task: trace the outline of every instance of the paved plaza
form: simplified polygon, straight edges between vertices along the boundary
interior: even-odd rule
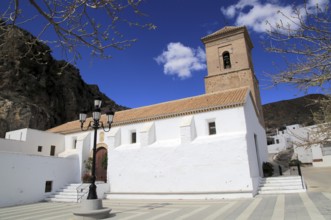
[[[104,200],[103,205],[112,209],[111,214],[107,219],[116,220],[185,220],[201,220],[224,219],[228,220],[233,219],[250,219],[255,220],[275,219],[273,220],[284,219],[291,219],[306,220],[311,219],[315,220],[326,219],[331,219],[331,193],[315,192],[309,192],[305,193],[300,193],[263,196],[258,196],[253,199],[221,200],[178,201],[170,200],[159,201],[145,200]],[[33,220],[42,219],[48,220],[53,219],[59,220],[66,219],[74,219],[72,212],[80,207],[80,204],[66,203],[50,203],[44,202],[39,203],[3,208],[0,209],[0,219],[3,220],[11,219],[15,220],[22,219],[29,219]]]
[[[210,220],[214,219],[227,220],[235,219],[268,220],[279,220],[283,219],[290,220],[309,220],[307,219],[317,220],[322,219],[331,220],[331,180],[330,176],[331,172],[331,168],[323,168],[305,167],[302,169],[308,189],[306,193],[281,194],[277,195],[259,195],[251,199],[221,200],[121,200],[104,200],[103,205],[112,209],[111,214],[107,219],[116,220]],[[74,219],[72,212],[80,208],[81,204],[73,203],[51,203],[44,202],[3,208],[0,208],[0,220],[17,220],[21,219],[42,220],[67,220]]]

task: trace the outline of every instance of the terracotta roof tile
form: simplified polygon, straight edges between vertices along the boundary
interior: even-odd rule
[[[132,109],[116,112],[114,118],[113,126],[117,126],[155,120],[173,117],[184,115],[193,114],[201,112],[211,111],[226,108],[230,108],[243,105],[245,103],[249,89],[245,87],[243,88],[229,90],[221,92],[206,94],[202,95],[158,104]],[[78,121],[72,121],[48,130],[48,131],[52,132],[65,134],[80,131],[80,122]],[[106,116],[102,114],[101,121],[106,122]],[[92,119],[88,117],[87,122],[91,121]]]

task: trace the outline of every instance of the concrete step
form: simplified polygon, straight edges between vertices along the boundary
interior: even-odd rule
[[[289,186],[302,185],[302,182],[300,181],[296,182],[285,182],[273,183],[275,182],[271,183],[260,183],[260,187],[267,186]]]
[[[286,177],[273,177],[265,178],[261,179],[259,187],[258,194],[271,194],[290,193],[304,192],[307,190],[302,186],[302,181],[300,176],[288,176]]]
[[[74,199],[70,198],[46,198],[46,201],[49,202],[64,202],[77,203],[77,198]]]
[[[87,197],[87,194],[89,190],[89,184],[79,184],[75,183],[66,186],[59,190],[55,193],[49,196],[46,200],[46,201],[53,202],[77,202],[77,198],[80,200],[83,196],[83,198]],[[77,188],[79,187],[79,192],[77,192]]]
[[[77,192],[59,192],[55,194],[53,195],[71,196],[77,196]],[[78,195],[84,194],[82,193],[78,193]]]
[[[307,191],[304,189],[293,189],[291,190],[272,190],[264,191],[260,191],[257,193],[262,195],[268,194],[278,194],[293,193],[298,193]]]
[[[279,177],[269,177],[261,179],[264,181],[273,182],[285,181],[296,180],[301,180],[301,177],[299,176],[281,176]]]
[[[289,190],[302,189],[302,185],[296,185],[294,186],[271,186],[261,187],[260,190],[261,191],[279,190]]]

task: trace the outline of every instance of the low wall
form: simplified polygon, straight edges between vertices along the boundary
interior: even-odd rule
[[[320,161],[313,162],[313,166],[316,167],[331,167],[331,155],[325,155],[327,156],[322,156],[322,160]]]
[[[0,193],[1,197],[0,202],[0,207],[10,206],[41,201],[45,199],[49,195],[61,188],[66,184],[78,182],[80,181],[80,177],[77,173],[78,167],[78,157],[63,158],[46,156],[29,155],[16,153],[0,152],[0,168],[1,182]],[[51,192],[45,192],[46,181],[52,181],[52,188]]]
[[[271,144],[273,145],[269,145],[267,146],[268,150],[268,153],[279,153],[281,151],[286,150],[286,146],[283,144]]]

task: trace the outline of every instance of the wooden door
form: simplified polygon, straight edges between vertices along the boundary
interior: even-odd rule
[[[107,159],[107,151],[105,148],[101,147],[102,148],[98,148],[96,154],[96,180],[98,181],[102,181],[106,182],[107,180],[107,171],[106,167],[108,162]]]

